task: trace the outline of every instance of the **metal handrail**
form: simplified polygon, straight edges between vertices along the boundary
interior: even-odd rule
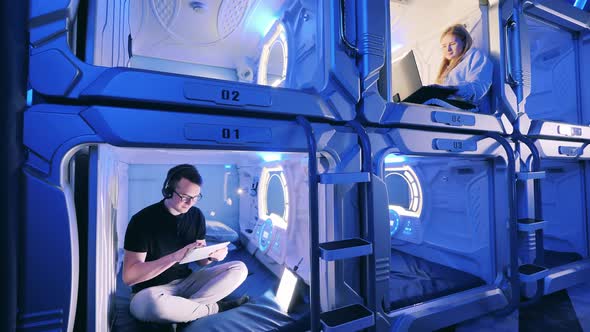
[[[502,136],[496,133],[489,132],[484,135],[495,140],[503,147],[507,154],[508,162],[507,168],[508,174],[508,193],[510,216],[509,220],[510,258],[510,272],[509,278],[511,286],[511,297],[509,306],[498,312],[507,314],[510,313],[518,308],[520,299],[520,283],[518,269],[517,249],[518,237],[518,227],[515,203],[516,179],[514,150]]]
[[[361,144],[361,148],[362,154],[361,153],[362,163],[362,171],[372,173],[371,150],[370,141],[366,131],[358,121],[352,120],[347,123],[347,125],[355,130],[360,139]]]
[[[318,227],[319,222],[318,205],[318,185],[317,162],[316,156],[317,152],[317,145],[312,127],[309,121],[304,116],[297,116],[296,121],[304,130],[306,134],[309,153],[308,164],[309,192],[310,254],[310,325],[312,332],[320,332],[320,312],[321,314],[319,284],[320,280],[319,275],[319,231]]]
[[[512,135],[512,138],[516,141],[522,142],[525,145],[530,149],[532,157],[532,161],[530,169],[531,172],[537,172],[541,170],[541,160],[539,151],[532,141],[523,135],[519,130],[515,130]],[[535,248],[536,252],[535,257],[535,263],[542,266],[544,265],[544,233],[543,229],[537,229],[535,232]],[[541,220],[543,219],[541,199],[542,197],[540,187],[538,180],[533,180],[534,182],[533,186],[534,202],[534,214],[533,218]],[[533,304],[540,300],[544,292],[544,279],[537,280],[537,287],[535,293],[531,299],[520,304],[521,307],[525,307]]]
[[[374,201],[372,185],[372,180],[371,182],[362,184],[361,194],[362,204],[366,204],[362,214],[366,218],[364,234],[365,240],[369,239],[371,243],[375,244],[375,234],[374,219],[373,201]],[[370,141],[365,129],[358,121],[352,120],[347,123],[348,126],[354,129],[360,139],[361,147],[361,172],[370,172],[370,176],[372,176],[371,150]],[[376,260],[374,254],[367,258],[367,264],[365,269],[366,277],[369,282],[365,284],[365,301],[370,310],[376,313],[378,304],[376,300],[377,296],[375,288],[376,274]]]

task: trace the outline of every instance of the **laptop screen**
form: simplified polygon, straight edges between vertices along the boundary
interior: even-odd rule
[[[391,80],[393,101],[397,102],[402,101],[418,90],[422,87],[422,83],[414,55],[413,50],[410,50],[409,52],[392,62],[392,76]]]

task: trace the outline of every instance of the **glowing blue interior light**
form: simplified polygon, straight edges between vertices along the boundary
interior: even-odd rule
[[[398,230],[400,225],[400,219],[398,213],[391,208],[389,208],[390,231],[390,236],[393,237]]]
[[[31,106],[32,105],[33,91],[34,90],[31,89],[27,90],[26,101],[27,106]]]
[[[269,217],[264,223],[261,227],[259,235],[259,249],[263,252],[267,250],[270,244],[272,239],[272,235],[273,227],[272,221]]]
[[[390,154],[385,157],[385,163],[402,163],[406,161],[406,159],[405,157],[393,154]]]
[[[232,166],[227,164],[223,167],[225,167],[225,169],[230,169],[231,167]]]
[[[578,8],[583,10],[587,2],[587,0],[576,0],[574,4],[574,6]]]
[[[412,234],[413,230],[411,225],[408,223],[404,228],[403,233],[406,234]]]
[[[253,30],[259,33],[263,36],[265,36],[271,28],[275,21],[279,20],[276,15],[272,10],[261,3],[260,3],[250,16],[248,20],[248,27]]]
[[[265,162],[278,161],[282,160],[282,157],[281,153],[269,152],[258,152],[257,155],[262,158]]]

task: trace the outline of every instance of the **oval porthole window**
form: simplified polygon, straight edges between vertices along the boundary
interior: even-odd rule
[[[411,191],[410,186],[406,178],[399,173],[395,172],[390,172],[385,178],[385,183],[388,190],[389,205],[395,205],[406,209],[410,209]]]
[[[287,76],[288,58],[288,48],[286,32],[282,24],[276,21],[265,37],[261,52],[258,69],[257,79],[257,83],[263,85],[267,85],[275,87],[283,86]]]
[[[275,226],[282,228],[286,228],[289,220],[289,196],[288,187],[285,175],[281,166],[274,167],[264,167],[261,173],[259,185],[258,205],[259,219],[264,220],[270,219]]]
[[[267,214],[269,215],[273,213],[279,216],[283,217],[285,212],[285,197],[284,186],[278,173],[271,174],[268,186],[267,197]]]
[[[388,200],[389,209],[395,211],[400,216],[420,217],[422,210],[423,202],[422,189],[418,178],[414,170],[409,165],[402,165],[404,166],[388,167],[385,168],[385,182],[388,194]]]

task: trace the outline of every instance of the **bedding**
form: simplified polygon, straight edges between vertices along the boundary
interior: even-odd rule
[[[301,331],[309,329],[309,303],[301,300],[290,313],[283,313],[273,298],[280,280],[247,251],[241,248],[229,252],[226,261],[239,260],[244,262],[248,267],[249,272],[246,281],[231,294],[226,299],[234,299],[246,294],[250,296],[250,302],[234,309],[196,320],[187,324],[177,324],[176,331],[190,332],[243,331],[280,331],[289,332]],[[146,331],[151,332],[175,331],[172,324],[160,324],[140,322],[131,316],[129,309],[131,294],[130,288],[123,283],[121,270],[117,277],[117,289],[115,296],[115,312],[111,325],[113,331],[130,332]],[[309,291],[306,287],[299,291],[304,294]]]
[[[391,310],[395,310],[404,307],[455,293],[484,285],[485,283],[482,279],[468,273],[445,266],[392,249],[390,265],[390,300]]]
[[[210,220],[206,220],[206,242],[213,242],[217,243],[224,242],[236,242],[239,237],[238,233],[228,226],[223,223],[219,221]]]

